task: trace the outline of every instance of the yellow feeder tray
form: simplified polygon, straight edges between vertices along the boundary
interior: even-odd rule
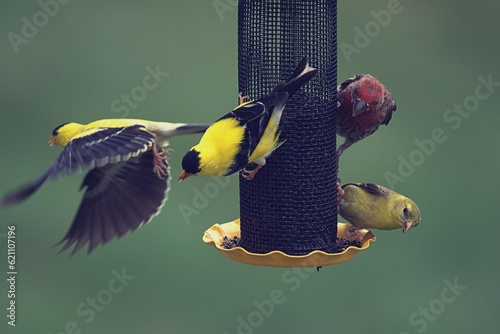
[[[335,253],[327,253],[323,251],[317,250],[305,255],[288,255],[278,250],[263,254],[247,252],[243,247],[236,247],[228,249],[221,246],[227,236],[230,240],[236,237],[240,237],[240,218],[224,224],[215,224],[204,232],[203,240],[205,243],[213,245],[224,256],[235,261],[253,265],[279,267],[317,267],[336,264],[350,260],[356,256],[358,252],[368,248],[370,244],[376,240],[372,232],[365,230],[364,235],[361,241],[361,248],[350,246],[346,248],[343,252]],[[344,237],[351,224],[338,223],[338,238]]]

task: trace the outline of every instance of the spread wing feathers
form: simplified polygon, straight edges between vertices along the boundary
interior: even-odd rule
[[[95,168],[89,171],[82,184],[81,189],[86,188],[85,193],[72,225],[64,238],[59,244],[65,242],[61,252],[76,244],[72,252],[72,256],[88,243],[88,251],[89,255],[99,244],[104,244],[116,237],[120,237],[148,222],[159,213],[167,198],[170,185],[170,171],[167,178],[161,179],[153,171],[153,152],[150,150],[138,156],[131,158],[126,161]],[[163,162],[168,167],[167,161]]]
[[[43,176],[31,183],[25,185],[11,192],[6,194],[2,200],[2,203],[0,204],[0,208],[15,204],[21,202],[25,200],[33,194],[45,181],[48,177],[49,173],[45,173]]]
[[[343,188],[349,185],[353,185],[363,189],[369,193],[376,195],[384,196],[388,194],[387,190],[386,190],[379,186],[375,184],[371,183],[349,183],[342,185],[342,189]]]
[[[138,125],[118,128],[101,128],[96,131],[92,130],[83,133],[76,138],[71,140],[51,167],[52,172],[51,176],[55,176],[84,168],[100,167],[110,163],[116,163],[121,161],[125,161],[149,149],[154,144],[155,135],[145,130],[144,126]]]
[[[42,184],[49,178],[60,177],[67,173],[97,166],[103,166],[109,163],[115,163],[126,160],[139,154],[149,149],[153,144],[155,139],[155,135],[149,132],[145,131],[143,127],[139,125],[117,128],[101,128],[85,131],[70,141],[49,169],[38,179],[31,183],[24,186],[5,196],[0,206],[2,207],[20,202],[26,199],[39,189]]]

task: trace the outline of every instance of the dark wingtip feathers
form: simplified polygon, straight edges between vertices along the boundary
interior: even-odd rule
[[[288,78],[285,82],[284,90],[289,93],[289,96],[291,96],[313,77],[314,77],[318,70],[310,66],[308,62],[308,58],[304,57],[298,65],[294,71]]]

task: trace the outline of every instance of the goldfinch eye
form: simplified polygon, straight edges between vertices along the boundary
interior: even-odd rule
[[[408,216],[409,214],[409,210],[406,206],[403,210],[403,212],[404,216]]]

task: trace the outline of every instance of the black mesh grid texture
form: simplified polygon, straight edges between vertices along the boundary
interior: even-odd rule
[[[272,155],[251,182],[240,177],[240,195],[241,247],[253,253],[266,253],[273,250],[280,250],[289,255],[303,255],[315,250],[332,251],[336,243],[337,231],[337,198],[336,113],[337,42],[336,37],[336,0],[303,1],[297,0],[282,1],[270,0],[240,0],[238,8],[238,60],[239,90],[254,99],[268,93],[277,83],[290,75],[303,57],[308,56],[310,65],[320,70],[315,77],[293,96],[287,105],[282,117],[280,141],[286,141]]]

